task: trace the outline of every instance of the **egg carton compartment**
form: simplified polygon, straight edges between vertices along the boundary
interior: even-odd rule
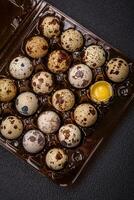
[[[39,3],[39,0],[26,0],[28,1],[22,0],[1,0],[0,3],[1,10],[0,15],[0,27],[1,31],[0,36],[0,52],[2,53],[5,48],[6,48],[6,44],[10,43],[10,41],[13,35],[16,34],[16,31],[21,28],[24,23],[28,18],[31,14],[35,8]]]
[[[67,186],[75,182],[84,167],[98,148],[104,139],[108,137],[111,133],[113,126],[119,122],[119,119],[133,98],[134,86],[134,69],[133,62],[119,51],[101,39],[97,36],[80,25],[60,11],[43,1],[37,15],[33,21],[29,22],[29,26],[24,28],[22,36],[16,39],[17,43],[14,49],[3,63],[0,76],[0,81],[6,79],[10,80],[10,87],[7,91],[8,83],[5,87],[5,96],[1,96],[2,87],[0,90],[0,113],[1,131],[9,128],[1,123],[9,116],[14,116],[22,122],[23,126],[22,133],[15,139],[11,139],[12,132],[8,134],[9,138],[4,137],[4,134],[0,134],[0,144],[13,153],[24,160],[31,165],[41,173],[49,177],[55,182],[62,186]],[[87,80],[83,82],[84,87],[76,89],[76,85],[71,84],[69,78],[70,70],[74,65],[78,66],[85,63],[86,58],[85,52],[88,47],[94,45],[101,46],[101,51],[103,48],[106,59],[102,65],[97,67],[95,62],[90,69],[92,76],[90,83],[87,84]],[[80,140],[77,145],[71,148],[64,142],[59,140],[59,128],[69,124],[73,124],[80,130],[81,134]],[[125,66],[128,66],[129,74],[123,81],[113,81],[108,78],[107,73],[108,63],[113,58],[112,63],[117,62],[119,57],[121,63],[126,61]],[[57,120],[57,128],[50,134],[43,134],[41,128],[39,128],[39,116],[46,111],[51,111],[57,114],[60,120]],[[106,102],[97,102],[91,98],[91,87],[96,83],[104,83],[108,84],[112,89],[112,94]],[[82,122],[84,126],[81,126],[74,116],[74,112],[78,106],[86,103],[90,104],[94,107],[89,107],[90,113],[93,117],[97,115],[96,119],[88,128],[84,125],[88,122],[86,115]],[[78,30],[77,34],[83,34],[80,36],[83,42],[78,49],[70,50],[70,48],[75,48],[75,45],[71,47],[61,42],[61,36],[65,30]],[[47,67],[50,57],[55,50],[60,52],[60,63],[68,65],[67,69],[62,68],[62,73],[57,66],[55,69]],[[55,95],[60,89],[66,89],[72,92],[69,99],[68,104],[71,104],[72,97],[75,97],[75,102],[66,110],[62,110],[61,106],[68,97],[65,92],[63,96],[64,100]],[[64,166],[59,162],[57,166],[60,170],[55,170],[46,164],[46,158],[50,159],[52,157],[48,153],[55,156],[53,149],[61,149],[56,155],[58,161],[63,159]],[[54,31],[48,28],[43,30],[43,20],[47,17],[54,17],[54,19],[48,22],[48,25],[56,24],[59,28]],[[33,37],[38,38],[38,42],[42,41],[43,45],[33,51],[31,44]],[[25,105],[25,96],[19,99],[20,95],[26,92],[35,95],[29,97],[29,106]],[[38,85],[35,79],[41,76],[41,72],[47,72],[44,76],[45,81],[49,80],[49,83],[41,88],[43,82],[43,78],[38,79]],[[30,151],[27,141],[26,133],[32,130],[36,131],[30,135]],[[21,66],[21,73],[18,75],[12,66]],[[14,124],[14,133],[16,133],[16,123],[13,118],[9,121]],[[44,90],[45,87],[48,91],[44,94],[37,92]],[[40,137],[36,137],[39,130],[41,131]],[[64,59],[67,59],[66,64],[62,63]],[[54,167],[53,159],[50,164]],[[57,99],[53,101],[54,94]],[[30,67],[25,69],[25,64]],[[36,152],[36,147],[41,149]],[[51,60],[55,63],[55,57]],[[33,108],[35,111],[29,114]],[[81,77],[79,70],[77,74]],[[41,58],[37,58],[39,53]],[[119,71],[114,72],[118,75]],[[70,37],[68,41],[71,41],[71,35]],[[75,43],[77,45],[80,40]],[[52,77],[48,77],[50,73]],[[22,108],[20,104],[24,104]],[[32,141],[35,146],[33,148]],[[68,137],[67,132],[65,137]],[[51,62],[50,67],[53,66]],[[96,109],[97,114],[94,113]],[[52,126],[48,128],[54,128]],[[85,60],[83,59],[85,55]]]

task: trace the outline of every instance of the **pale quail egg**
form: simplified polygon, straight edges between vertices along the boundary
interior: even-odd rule
[[[116,83],[124,81],[128,76],[129,72],[129,68],[128,64],[124,59],[120,58],[112,58],[107,64],[106,75],[107,73],[108,78],[114,82],[118,82]]]
[[[22,56],[19,56],[15,58],[11,61],[9,68],[10,73],[12,76],[13,77],[17,79],[25,79],[27,78],[32,74],[33,68],[31,61],[26,57]]]
[[[12,100],[16,95],[17,91],[17,88],[13,80],[12,80],[5,78],[1,78],[0,81],[0,101],[3,102],[8,102]]]
[[[59,170],[63,169],[68,160],[68,156],[67,155],[62,149],[58,148],[54,148],[50,150],[49,150],[46,155],[46,163],[49,168],[53,170]]]
[[[58,18],[54,16],[46,16],[43,20],[40,26],[41,28],[41,30],[44,36],[48,38],[53,38],[51,37],[59,36],[61,31],[60,32],[61,27],[60,26],[60,22]]]
[[[100,46],[96,45],[92,45],[88,47],[87,48],[84,52],[83,61],[83,62],[89,66],[91,68],[101,67],[104,64],[106,60],[106,55],[105,50]]]
[[[72,91],[71,91],[67,89],[60,89],[62,90],[58,90],[53,94],[52,99],[52,103],[53,105],[57,110],[62,112],[70,110],[74,105],[75,103],[75,97]]]
[[[60,125],[60,118],[57,113],[56,113],[53,111],[46,111],[42,113],[39,116],[37,121],[38,127],[43,133],[50,134],[55,132],[59,129]]]
[[[92,79],[92,72],[90,68],[86,65],[82,64],[77,64],[79,65],[75,65],[71,68],[70,68],[69,72],[69,76],[68,77],[69,81],[73,87],[74,86],[76,88],[84,88],[86,87],[91,83]]]
[[[42,133],[38,130],[31,130],[29,131],[24,135],[23,140],[23,146],[26,151],[30,153],[37,153],[41,151],[41,149],[42,151],[45,145],[45,138],[43,134],[44,133]]]
[[[16,102],[16,108],[20,114],[24,115],[25,116],[29,116],[33,114],[37,111],[38,107],[38,100],[35,94],[31,92],[24,92],[22,93],[17,97]]]
[[[21,120],[15,116],[9,116],[7,117],[2,121],[0,129],[1,129],[1,134],[6,138],[11,140],[14,139],[18,138],[22,133],[23,131],[23,124]]]
[[[61,44],[64,49],[70,52],[74,52],[80,50],[82,47],[84,43],[83,35],[77,30],[70,28],[72,29],[69,29],[63,32],[61,36]]]
[[[83,127],[88,127],[93,125],[93,123],[94,125],[97,119],[97,109],[96,111],[95,107],[88,103],[82,103],[84,104],[79,104],[81,105],[77,106],[74,112],[74,119],[77,124]]]
[[[80,130],[76,125],[72,124],[68,124],[63,126],[62,126],[59,131],[58,136],[60,142],[64,147],[71,148],[78,146],[81,140],[81,132]]]
[[[53,89],[53,78],[51,74],[47,72],[43,71],[37,73],[33,76],[32,81],[32,87],[35,93],[40,94],[45,94],[50,93]]]

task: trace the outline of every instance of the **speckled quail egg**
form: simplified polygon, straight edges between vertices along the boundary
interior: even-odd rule
[[[43,20],[40,26],[41,28],[41,30],[44,36],[48,38],[53,38],[51,37],[59,36],[61,31],[60,32],[61,27],[60,26],[60,22],[58,18],[54,16],[46,16]]]
[[[127,77],[129,73],[129,68],[128,64],[124,59],[120,58],[112,58],[107,64],[106,75],[107,73],[108,78],[114,82],[118,82],[116,83],[124,81]]]
[[[84,88],[86,87],[91,83],[92,79],[92,72],[90,68],[86,65],[82,64],[77,64],[79,65],[75,65],[71,68],[70,68],[69,72],[69,76],[68,77],[69,81],[73,87],[74,86],[76,88]]]
[[[64,49],[70,52],[74,52],[80,50],[82,47],[84,43],[83,35],[77,30],[70,28],[72,29],[69,29],[63,32],[61,36],[61,44]]]
[[[50,71],[57,74],[60,73],[67,71],[71,63],[71,57],[66,51],[62,50],[57,50],[53,51],[49,56],[48,61],[48,67]]]
[[[88,127],[93,125],[93,123],[94,125],[97,119],[97,109],[96,111],[95,107],[88,103],[82,103],[84,104],[79,104],[81,105],[77,106],[74,112],[74,119],[77,124],[83,127]]]
[[[22,93],[17,97],[16,102],[16,108],[20,114],[24,115],[25,116],[29,116],[33,114],[37,111],[38,107],[38,100],[35,94],[31,92],[24,92]]]
[[[46,155],[46,163],[49,168],[53,170],[59,170],[63,169],[68,160],[68,156],[67,155],[62,149],[58,148],[54,148],[50,150],[49,150]]]
[[[23,140],[23,146],[26,151],[30,153],[37,153],[39,152],[44,148],[45,144],[45,138],[43,134],[44,133],[42,133],[38,130],[31,130],[29,131],[24,135]]]
[[[37,121],[38,127],[43,133],[50,134],[55,132],[59,129],[60,125],[60,118],[57,113],[56,113],[53,111],[46,111],[42,113],[39,116]]]
[[[75,97],[72,91],[71,91],[67,89],[60,89],[62,90],[58,90],[53,94],[52,99],[52,103],[53,105],[57,110],[62,112],[70,110],[74,105],[75,103]]]
[[[21,120],[15,116],[9,116],[7,117],[2,121],[0,129],[1,129],[1,134],[6,138],[11,140],[14,139],[18,138],[22,133],[23,131],[23,124]]]
[[[53,89],[53,79],[51,74],[47,72],[43,71],[37,73],[33,76],[32,81],[32,87],[35,93],[40,94],[38,93],[42,94],[45,94],[50,93]]]
[[[0,81],[0,101],[3,102],[8,102],[12,100],[16,95],[17,91],[17,88],[13,80],[5,78],[1,78]]]
[[[76,125],[72,124],[68,124],[63,126],[62,126],[59,131],[58,136],[60,142],[64,147],[71,148],[78,146],[81,140],[81,132],[80,130]]]
[[[27,78],[32,74],[33,68],[31,61],[26,57],[22,56],[19,56],[15,58],[11,61],[9,68],[10,73],[14,78],[19,79],[25,79]]]
[[[25,48],[27,55],[33,58],[35,58],[35,59],[44,57],[47,54],[48,50],[48,43],[45,38],[44,38],[40,36],[34,36],[32,37],[27,40]]]
[[[88,47],[87,48],[84,52],[83,61],[83,62],[89,66],[91,68],[101,67],[104,64],[106,60],[106,55],[105,50],[100,46],[96,45],[92,45]]]

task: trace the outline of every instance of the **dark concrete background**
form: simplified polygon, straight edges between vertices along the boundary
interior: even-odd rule
[[[75,200],[134,200],[134,122],[134,103],[132,103],[120,124],[116,129],[110,139],[100,150],[91,163],[88,164],[77,184],[69,188],[61,188],[32,170],[30,166],[26,165],[21,161],[17,159],[1,147],[0,148],[0,200]],[[125,0],[120,1],[118,0],[79,0],[75,1],[71,0],[66,1],[60,0],[49,0],[48,2],[60,9],[80,23],[94,32],[113,45],[121,50],[129,56],[129,57],[134,59],[134,0],[129,1]]]

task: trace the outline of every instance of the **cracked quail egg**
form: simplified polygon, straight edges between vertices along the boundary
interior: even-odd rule
[[[38,130],[30,130],[24,135],[23,140],[23,146],[26,151],[30,153],[37,153],[39,152],[44,148],[45,144],[45,138],[43,134],[44,133],[42,133]]]
[[[108,103],[111,98],[113,97],[114,93],[113,89],[111,84],[106,81],[99,81],[97,82],[92,85],[91,84],[90,91],[90,97],[94,102],[99,103]]]
[[[22,93],[17,97],[16,102],[16,108],[20,114],[24,115],[25,116],[29,116],[33,114],[37,111],[38,107],[38,100],[35,94],[31,92],[24,92]]]
[[[16,95],[17,91],[17,88],[14,81],[10,79],[5,78],[1,78],[0,81],[0,101],[3,102],[8,102],[12,100]]]
[[[22,133],[23,131],[23,124],[21,120],[15,116],[9,116],[7,117],[2,121],[0,129],[1,129],[1,134],[6,138],[11,140],[14,139],[18,138]]]
[[[49,150],[46,155],[46,163],[49,168],[53,170],[59,170],[63,169],[68,160],[68,158],[67,154],[64,152],[65,151],[59,148],[54,148],[50,150]]]
[[[79,104],[81,105],[77,106],[74,112],[74,119],[77,124],[83,127],[88,127],[93,125],[93,123],[94,125],[97,119],[97,109],[96,111],[95,107],[88,103],[82,103],[84,104]]]
[[[30,62],[29,58],[23,56],[19,56],[15,58],[11,61],[9,68],[10,73],[12,76],[13,77],[17,79],[25,79],[27,78],[32,74],[33,68],[31,61]]]
[[[60,116],[59,118],[58,114],[53,111],[46,111],[42,113],[39,116],[37,121],[38,127],[43,133],[50,134],[55,132],[59,129],[61,121],[60,120]]]

